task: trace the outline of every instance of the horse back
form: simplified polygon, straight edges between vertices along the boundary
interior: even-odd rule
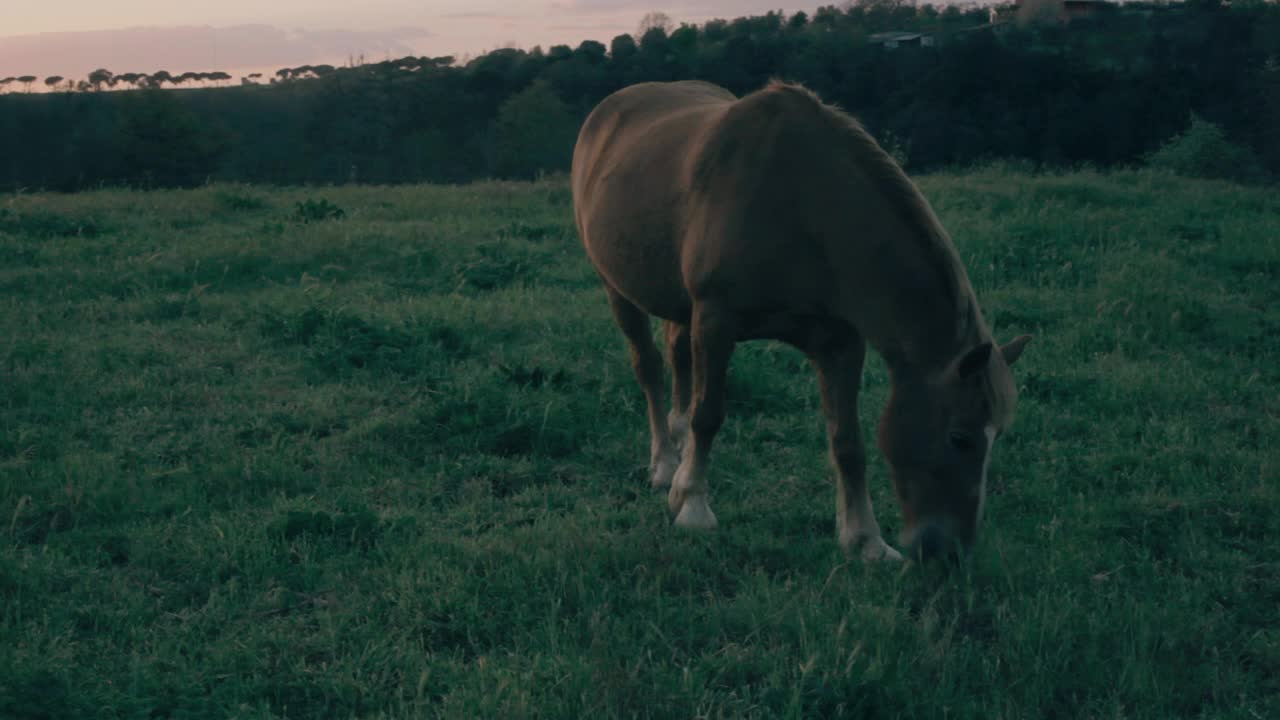
[[[572,181],[576,223],[587,253],[603,280],[633,303],[649,313],[669,320],[684,321],[691,303],[682,278],[680,244],[685,232],[685,210],[690,194],[690,158],[697,157],[702,140],[717,118],[736,98],[726,90],[702,81],[645,83],[624,88],[603,100],[586,119],[574,150]]]
[[[749,336],[788,334],[788,327],[814,317],[834,318],[855,328],[876,347],[949,345],[958,314],[967,314],[971,290],[953,247],[922,196],[891,159],[859,125],[801,88],[776,83],[741,99],[706,83],[649,83],[624,89],[603,101],[586,121],[574,153],[573,186],[577,223],[588,254],[603,280],[641,309],[665,319],[685,321],[694,303],[713,302],[744,317],[760,317],[759,328],[743,330]]]

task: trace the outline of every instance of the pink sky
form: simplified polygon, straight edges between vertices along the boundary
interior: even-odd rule
[[[777,9],[793,12],[835,3],[839,0],[360,0],[229,0],[196,4],[167,0],[54,0],[13,3],[22,9],[6,9],[0,29],[0,76],[53,75],[81,78],[100,66],[116,72],[193,71],[223,70],[234,76],[305,64],[343,64],[348,58],[361,55],[371,61],[407,55],[474,55],[509,44],[528,48],[534,45],[577,44],[589,38],[604,42],[621,33],[633,32],[642,16],[652,10],[667,12],[675,21],[699,22],[716,17],[730,18]]]

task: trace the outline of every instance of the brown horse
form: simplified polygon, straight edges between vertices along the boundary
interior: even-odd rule
[[[837,517],[840,545],[869,559],[901,559],[882,539],[865,484],[865,456],[858,424],[857,399],[867,343],[884,356],[894,386],[879,427],[879,445],[890,466],[906,524],[900,541],[922,556],[971,543],[981,519],[991,445],[1011,419],[1017,395],[1009,368],[1031,338],[1022,335],[997,351],[955,247],[924,198],[895,162],[856,121],[803,88],[776,82],[742,98],[704,82],[639,83],[603,99],[586,120],[573,153],[572,186],[578,231],[605,288],[615,318],[629,342],[633,366],[648,403],[653,486],[670,486],[668,501],[678,527],[714,528],[706,478],[711,444],[724,419],[726,374],[735,342],[765,338],[781,340],[807,353],[819,379],[837,485]],[[673,375],[671,414],[664,415],[663,362],[650,334],[649,315],[662,318]]]

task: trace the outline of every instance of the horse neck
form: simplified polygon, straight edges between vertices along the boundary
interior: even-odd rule
[[[981,314],[970,280],[953,242],[919,191],[896,167],[863,163],[839,167],[828,176],[827,195],[816,194],[808,216],[822,219],[817,231],[827,239],[827,256],[841,280],[840,302],[848,319],[890,364],[923,372],[945,368],[960,353],[989,338],[990,333]],[[835,214],[827,214],[827,207],[841,207]],[[849,233],[849,228],[859,228],[861,232]]]
[[[880,317],[893,318],[889,322],[876,324],[876,332],[867,334],[867,340],[884,359],[893,378],[929,377],[945,371],[965,352],[992,338],[967,280],[962,274],[958,277],[960,292],[952,298],[938,293],[933,302],[921,303],[918,297],[909,303],[896,303],[897,307]]]

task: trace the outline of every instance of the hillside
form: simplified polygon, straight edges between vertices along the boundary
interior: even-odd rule
[[[618,332],[575,236],[564,182],[289,190],[226,185],[183,191],[11,195],[0,207],[0,717],[70,717],[839,717],[1002,717],[1279,717],[1280,477],[1271,440],[1280,434],[1280,201],[1273,192],[1147,173],[1030,175],[992,168],[920,179],[957,244],[998,335],[1036,334],[1018,368],[1022,405],[992,464],[988,520],[971,565],[950,575],[847,564],[837,549],[817,387],[802,355],[761,341],[738,349],[711,482],[722,530],[706,536],[674,531],[663,500],[647,490],[644,406]],[[871,453],[870,487],[890,537],[900,523],[881,459]],[[886,396],[884,367],[874,358],[865,381],[864,428],[870,428]]]

